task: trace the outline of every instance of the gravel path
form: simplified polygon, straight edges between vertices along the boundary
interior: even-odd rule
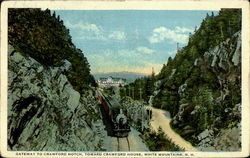
[[[183,148],[187,151],[197,151],[197,149],[191,145],[192,144],[186,141],[179,135],[174,131],[173,130],[170,126],[170,122],[171,120],[169,112],[162,110],[150,107],[146,107],[152,109],[152,118],[150,122],[151,126],[151,127],[154,131],[158,131],[158,128],[161,127],[165,134],[170,138],[171,138],[174,143],[179,146]]]

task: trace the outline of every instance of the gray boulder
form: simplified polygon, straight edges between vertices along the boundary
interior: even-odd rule
[[[101,150],[101,144],[104,136],[103,134],[104,126],[101,121],[96,98],[93,96],[81,96],[78,92],[74,90],[64,73],[70,69],[71,63],[67,61],[60,67],[52,67],[46,68],[38,62],[32,58],[23,56],[19,53],[15,51],[13,47],[9,45],[8,70],[8,138],[8,149],[17,151],[21,150],[26,151],[30,150],[35,151],[74,151],[97,150]]]

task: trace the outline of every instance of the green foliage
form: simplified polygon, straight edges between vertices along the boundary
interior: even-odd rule
[[[161,128],[159,128],[157,134],[156,132],[152,132],[148,131],[144,132],[144,135],[142,135],[143,140],[145,141],[147,146],[149,147],[150,151],[183,151],[185,150],[181,148],[173,143],[171,139],[166,136],[164,132],[163,132]]]
[[[143,100],[147,102],[149,100],[150,96],[153,92],[154,88],[155,77],[153,76],[149,76],[151,77],[145,77],[140,79],[136,79],[134,82],[129,84],[122,88],[120,88],[120,93],[121,97],[129,96],[130,97],[135,100]]]
[[[106,95],[107,96],[111,96],[115,94],[114,87],[107,87],[109,88],[104,88],[103,91]]]
[[[220,43],[221,42],[230,37],[235,33],[241,29],[241,10],[239,9],[223,9],[219,12],[219,16],[207,16],[203,21],[200,27],[196,32],[190,39],[188,44],[191,46],[194,45],[196,46],[198,51],[203,53],[209,49],[214,47]]]
[[[237,80],[236,82],[232,82],[228,83],[229,90],[229,94],[227,98],[225,99],[224,104],[225,107],[231,107],[231,108],[234,106],[231,106],[241,102],[241,87],[238,85],[241,85],[241,82]]]
[[[222,9],[217,16],[209,15],[204,19],[199,28],[195,30],[194,34],[190,35],[188,45],[177,51],[176,55],[173,59],[169,57],[166,65],[164,64],[159,74],[153,78],[144,78],[136,80],[135,82],[130,84],[130,86],[138,87],[142,87],[143,100],[148,102],[150,94],[151,96],[155,88],[154,83],[160,80],[161,84],[157,88],[160,92],[153,98],[153,105],[154,107],[166,110],[170,112],[171,116],[175,116],[177,113],[181,104],[189,104],[193,111],[193,113],[185,116],[185,123],[183,123],[179,126],[175,128],[181,133],[183,127],[187,126],[195,129],[194,134],[197,134],[207,128],[212,128],[216,119],[223,121],[216,125],[216,128],[223,128],[235,126],[239,118],[231,118],[228,112],[223,111],[226,108],[233,109],[235,105],[241,102],[241,83],[239,80],[233,81],[229,81],[225,84],[229,93],[224,100],[221,97],[221,92],[224,88],[217,77],[218,73],[215,69],[208,65],[204,59],[204,53],[217,46],[222,42],[229,38],[241,29],[241,9]],[[197,142],[189,135],[185,135],[184,137],[193,142]],[[130,96],[124,90],[123,95]],[[136,94],[134,99],[138,99],[138,95]],[[229,72],[220,72],[226,74]],[[135,89],[135,93],[138,94],[138,93]]]
[[[168,90],[167,88],[163,88],[154,99],[153,102],[154,107],[163,109],[169,111],[172,116],[177,113],[178,109],[178,101],[179,99],[178,92],[173,90]]]
[[[178,111],[179,103],[192,102],[193,96],[196,96],[197,91],[199,86],[204,86],[208,87],[213,91],[213,95],[218,96],[218,91],[219,83],[216,74],[203,66],[199,67],[195,67],[194,64],[195,60],[202,57],[205,52],[214,47],[241,29],[241,10],[237,9],[222,9],[217,16],[211,15],[207,15],[206,19],[204,19],[199,29],[195,31],[195,34],[191,35],[187,46],[178,51],[174,59],[169,56],[167,64],[164,64],[159,74],[153,78],[145,78],[137,80],[133,83],[126,87],[125,86],[126,90],[122,89],[121,92],[122,96],[132,96],[131,87],[134,87],[135,95],[134,99],[140,100],[139,93],[139,89],[142,88],[143,100],[148,102],[150,94],[152,95],[154,88],[154,82],[158,80],[162,80],[164,82],[160,88],[161,90],[158,95],[154,98],[153,103],[154,106],[160,108],[170,111],[171,115],[175,115]],[[187,86],[185,96],[180,96],[178,93],[178,88],[186,82]],[[238,97],[234,97],[234,100],[238,100]]]
[[[45,11],[38,9],[9,9],[8,16],[8,37],[9,43],[13,45],[19,52],[26,56],[29,56],[35,59],[46,67],[51,66],[61,66],[66,58],[72,65],[71,71],[66,74],[73,87],[80,92],[84,91],[90,84],[95,85],[94,77],[90,73],[90,67],[87,60],[82,51],[76,48],[72,42],[70,34],[68,29],[64,26],[62,21],[59,16],[57,18],[54,12],[51,16],[50,10],[46,9]]]
[[[193,117],[196,118],[197,125],[196,123],[195,128],[197,128],[198,131],[202,131],[210,126],[213,122],[215,118],[214,113],[214,108],[212,92],[210,89],[206,88],[201,92],[201,93],[193,97],[192,104],[195,105],[195,109],[196,111]]]
[[[220,93],[218,88],[220,85],[216,75],[212,70],[207,68],[206,65],[194,66],[195,60],[203,58],[203,54],[210,49],[213,48],[226,39],[232,36],[233,34],[241,29],[241,10],[237,9],[222,9],[218,16],[210,15],[212,16],[207,15],[206,19],[204,19],[199,29],[195,31],[194,35],[191,35],[187,46],[178,51],[174,59],[170,58],[168,60],[167,65],[163,65],[163,67],[160,72],[156,77],[158,80],[162,80],[164,82],[160,88],[160,91],[153,101],[153,106],[160,108],[170,111],[171,115],[174,116],[177,112],[180,105],[185,103],[200,104],[202,108],[206,102],[203,97],[201,99],[198,93],[200,87],[206,87],[207,89],[200,95],[208,95],[208,90],[211,97],[219,97]],[[234,105],[240,102],[240,92],[239,83],[233,84],[229,84],[230,90],[230,98],[226,104]],[[184,94],[178,94],[179,88],[182,84],[187,84]],[[210,115],[211,109],[204,110],[209,112],[208,114]],[[200,117],[206,117],[205,115]]]
[[[9,43],[13,44],[17,48],[23,53],[28,55],[34,58],[43,64],[47,66],[53,65],[58,66],[62,63],[62,59],[65,59],[66,53],[70,50],[68,46],[71,42],[71,37],[67,35],[69,34],[69,30],[66,29],[61,22],[59,22],[56,18],[52,17],[48,11],[44,11],[44,12],[39,9],[9,9],[8,24],[8,33]]]

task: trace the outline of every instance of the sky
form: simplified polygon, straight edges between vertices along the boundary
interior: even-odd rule
[[[56,14],[64,21],[64,25],[69,29],[72,40],[76,47],[82,50],[90,65],[91,71],[92,74],[127,71],[139,73],[150,74],[153,67],[156,74],[158,73],[169,57],[175,57],[178,42],[180,47],[187,45],[189,33],[193,33],[196,26],[198,28],[207,13],[211,14],[211,11],[157,10],[76,10],[55,10]],[[214,11],[215,15],[219,12]]]

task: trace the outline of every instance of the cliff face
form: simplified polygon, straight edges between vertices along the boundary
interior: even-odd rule
[[[58,150],[56,151],[69,150],[73,151],[76,150],[101,150],[101,146],[102,138],[104,137],[101,131],[104,127],[101,121],[96,99],[90,91],[88,96],[82,96],[76,91],[73,88],[64,74],[71,68],[71,63],[66,60],[64,61],[64,65],[60,67],[45,67],[31,57],[23,57],[20,53],[15,51],[13,47],[9,45],[8,70],[8,146],[9,150],[45,150],[49,151]]]
[[[148,129],[149,127],[149,120],[150,120],[148,115],[146,111],[145,105],[146,104],[139,101],[136,101],[128,97],[124,98],[120,101],[122,108],[123,106],[124,111],[126,111],[126,115],[131,122],[130,124],[137,128],[139,130]]]
[[[241,146],[241,102],[239,98],[241,91],[240,82],[241,84],[241,32],[236,32],[233,36],[214,48],[204,53],[202,57],[195,59],[194,66],[200,68],[202,74],[207,72],[211,72],[215,75],[214,79],[218,85],[217,90],[207,91],[205,100],[206,102],[200,105],[194,105],[191,103],[187,103],[180,105],[178,113],[174,117],[172,123],[173,127],[183,130],[180,133],[183,137],[196,139],[196,145],[201,150],[222,150],[231,151],[240,150]],[[202,122],[201,126],[205,125],[202,132],[196,133],[191,122],[194,118],[199,119],[197,116],[203,116],[198,121]],[[178,92],[181,97],[185,93],[187,85],[185,81],[179,88]],[[203,85],[199,85],[198,89],[202,91],[204,90]]]
[[[229,94],[229,90],[228,83],[232,83],[234,82],[241,81],[241,32],[237,32],[230,38],[223,42],[219,45],[207,52],[205,52],[203,59],[197,59],[194,64],[196,66],[201,66],[204,71],[208,70],[208,69],[213,71],[216,76],[219,83],[221,89],[220,91],[221,95],[219,99],[224,100],[227,95]]]

